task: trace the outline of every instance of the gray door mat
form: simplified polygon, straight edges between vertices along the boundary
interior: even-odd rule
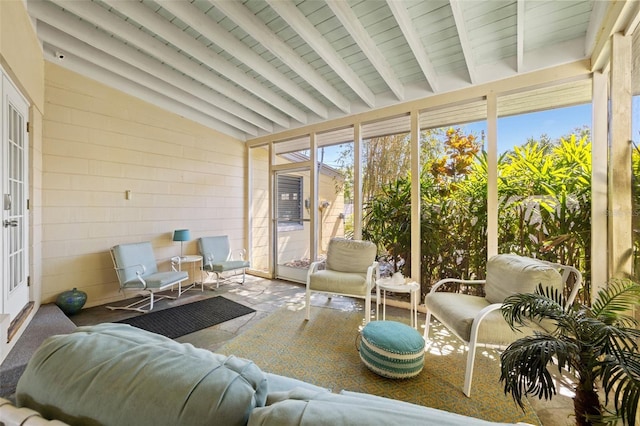
[[[17,382],[24,371],[29,360],[33,354],[45,339],[53,335],[62,334],[68,334],[76,329],[76,325],[54,304],[45,304],[40,306],[34,317],[0,366],[0,397],[12,399],[16,389]]]

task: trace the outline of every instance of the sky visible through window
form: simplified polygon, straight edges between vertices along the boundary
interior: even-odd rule
[[[497,123],[498,141],[498,154],[502,153],[516,146],[525,144],[530,139],[539,140],[542,135],[547,135],[552,142],[558,139],[586,126],[591,128],[591,104],[586,104],[575,106],[499,118]],[[468,126],[463,127],[475,132],[474,125],[480,125],[486,130],[486,121]]]
[[[592,118],[592,104],[584,104],[575,106],[517,115],[498,119],[498,153],[500,154],[518,145],[523,145],[529,139],[539,140],[542,135],[547,135],[553,142],[558,139],[586,126],[590,129]],[[632,107],[632,139],[636,145],[640,147],[640,96],[634,96]],[[325,148],[324,163],[334,167],[338,167],[337,158],[342,149],[339,145]],[[461,127],[465,133],[473,133],[480,137],[482,131],[486,132],[486,120],[452,127]]]

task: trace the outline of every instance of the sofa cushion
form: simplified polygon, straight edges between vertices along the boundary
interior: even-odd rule
[[[342,272],[347,272],[366,273],[368,268],[375,261],[375,257],[377,253],[377,248],[375,244],[368,241],[352,240],[341,238],[333,238],[329,241],[326,268],[332,270]]]
[[[451,426],[455,425],[482,426],[498,424],[440,410],[384,398],[354,393],[336,394],[324,392],[316,392],[298,388],[290,391],[270,395],[270,399],[273,403],[267,406],[254,409],[249,419],[249,426],[351,425],[355,424],[373,426],[404,425],[426,425]]]
[[[487,263],[487,272],[485,288],[486,299],[490,303],[501,303],[509,296],[519,293],[534,293],[539,284],[555,288],[561,291],[563,290],[562,275],[552,266],[538,260],[513,254],[499,254],[490,258]]]
[[[183,425],[208,424],[245,425],[253,408],[266,404],[267,382],[265,374],[249,360],[217,354],[124,324],[101,324],[93,327],[80,327],[72,334],[49,337],[32,357],[17,386],[16,399],[18,405],[36,410],[47,418],[55,418],[71,424],[132,425]]]

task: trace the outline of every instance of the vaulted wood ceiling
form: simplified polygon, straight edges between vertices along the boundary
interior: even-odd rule
[[[44,47],[46,59],[242,140],[299,126],[455,90],[590,57],[610,2],[586,0],[263,0],[28,0],[27,5]]]

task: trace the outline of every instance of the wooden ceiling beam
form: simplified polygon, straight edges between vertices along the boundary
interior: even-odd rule
[[[424,46],[417,33],[410,15],[404,3],[396,0],[387,0],[387,4],[391,11],[408,44],[426,79],[431,89],[434,93],[438,91],[438,77],[434,67],[426,51]]]
[[[351,113],[350,101],[335,88],[325,80],[323,76],[298,55],[295,51],[274,34],[267,25],[254,15],[250,13],[248,9],[238,2],[232,1],[210,2],[213,5],[243,30],[313,87],[323,96],[345,113]]]
[[[255,79],[240,71],[225,58],[208,48],[191,37],[156,13],[151,13],[150,9],[141,3],[136,2],[112,0],[102,0],[108,5],[142,26],[200,61],[213,70],[242,87],[257,97],[301,123],[307,123],[306,113],[270,90]]]
[[[376,44],[351,8],[347,2],[337,1],[328,1],[327,4],[347,31],[358,45],[367,58],[376,69],[387,85],[395,95],[398,100],[404,100],[404,87],[396,75],[394,71],[378,48]]]
[[[227,81],[193,62],[183,55],[177,52],[133,25],[120,19],[95,3],[74,1],[63,3],[64,8],[69,12],[101,28],[109,33],[116,34],[127,40],[130,46],[134,46],[163,62],[182,72],[221,94],[234,101],[242,99],[242,105],[287,129],[290,125],[288,117],[279,111],[255,99],[247,97],[244,91],[232,85]],[[29,11],[32,15],[37,12],[39,18],[46,22],[48,15],[57,12],[66,13],[49,3],[41,2],[30,2]],[[73,15],[69,15],[70,20],[77,20]]]
[[[296,6],[292,3],[279,0],[265,0],[294,31],[321,57],[354,92],[371,108],[375,108],[375,96],[364,82],[360,78],[338,54],[322,35],[309,21]]]
[[[326,106],[287,78],[270,63],[265,60],[245,44],[226,31],[222,26],[188,2],[180,2],[173,0],[156,0],[157,3],[218,46],[252,69],[258,70],[261,75],[307,107],[323,119],[329,118]]]

